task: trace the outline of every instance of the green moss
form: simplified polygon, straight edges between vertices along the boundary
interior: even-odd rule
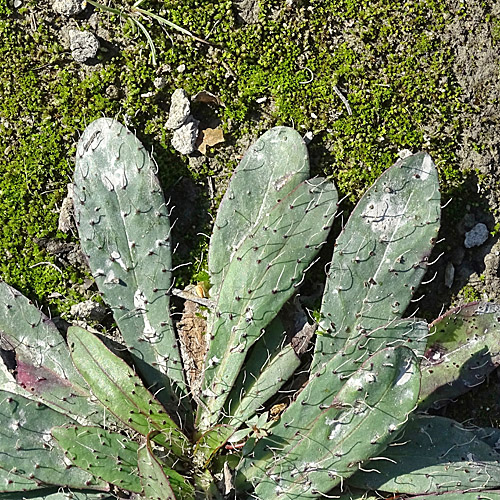
[[[315,0],[300,2],[291,10],[285,10],[282,0],[263,1],[257,25],[237,24],[232,1],[169,0],[165,2],[145,1],[141,6],[212,42],[213,46],[204,45],[161,26],[153,19],[143,19],[157,50],[158,66],[150,64],[150,49],[144,36],[118,16],[100,12],[96,13],[106,41],[96,66],[83,66],[72,61],[60,33],[66,21],[48,10],[34,1],[15,13],[4,0],[0,0],[0,151],[5,152],[0,163],[0,222],[5,230],[0,234],[1,277],[39,301],[55,290],[66,298],[47,299],[51,306],[61,312],[82,295],[66,291],[86,277],[82,269],[62,266],[62,275],[52,264],[59,267],[57,258],[46,254],[34,241],[41,237],[76,239],[57,234],[57,212],[71,177],[76,141],[87,123],[104,114],[130,122],[149,149],[153,146],[165,189],[184,176],[204,187],[209,176],[228,176],[236,164],[234,156],[229,157],[223,145],[212,153],[225,170],[216,172],[210,163],[197,171],[189,168],[187,159],[172,151],[169,132],[165,130],[170,94],[179,86],[193,94],[204,89],[219,95],[224,105],[217,110],[226,134],[226,146],[235,144],[246,134],[255,135],[275,124],[287,124],[316,135],[311,145],[314,173],[331,176],[351,205],[384,169],[394,162],[400,149],[427,150],[438,163],[446,198],[457,192],[469,174],[459,170],[457,154],[464,123],[464,114],[477,112],[463,104],[462,90],[452,75],[453,55],[440,36],[455,15],[467,16],[466,9],[450,14],[445,1]],[[201,255],[206,255],[206,240],[195,233],[189,237],[193,267],[184,269],[181,282],[196,281]],[[201,189],[200,210],[209,210],[208,189]],[[161,74],[167,85],[156,90],[152,81]],[[348,99],[352,114],[348,112],[335,87]],[[493,38],[498,30],[498,19],[490,17]],[[84,19],[76,22],[81,29],[90,28]],[[50,21],[33,23],[32,15]],[[111,86],[118,90],[118,97],[112,95]],[[183,63],[185,72],[176,70]]]
[[[492,37],[495,44],[498,44],[500,41],[500,18],[491,16],[489,20],[491,21],[491,25]]]
[[[481,300],[481,295],[476,289],[476,288],[471,285],[467,285],[461,290],[461,294],[463,298],[464,303],[466,303]]]

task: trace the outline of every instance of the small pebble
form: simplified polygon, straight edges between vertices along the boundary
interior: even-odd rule
[[[190,115],[190,101],[188,96],[186,92],[182,89],[176,89],[172,95],[170,108],[169,115],[166,125],[167,128],[175,130],[182,126],[188,119]]]
[[[309,131],[304,134],[303,139],[306,145],[307,145],[313,140],[314,136],[313,132],[311,131]]]
[[[59,213],[58,226],[58,230],[59,230],[65,233],[69,232],[73,226],[73,207],[74,185],[70,183],[67,185],[68,189],[68,193],[66,197],[62,200],[61,208]]]
[[[76,62],[84,63],[91,59],[95,58],[99,49],[99,42],[93,33],[87,31],[71,30],[69,31],[70,47],[72,56]]]
[[[486,225],[482,223],[478,223],[469,231],[465,233],[465,240],[464,245],[466,248],[470,248],[482,245],[488,238],[489,234],[488,229]]]
[[[99,321],[103,319],[107,312],[105,307],[98,303],[90,300],[88,300],[71,306],[70,313],[73,316],[78,317],[89,320]]]
[[[182,154],[187,155],[192,154],[195,150],[195,146],[198,135],[198,131],[199,121],[195,119],[191,116],[186,123],[179,128],[175,130],[173,135],[171,144],[176,150]]]
[[[68,16],[73,16],[78,14],[84,11],[87,4],[85,0],[53,0],[52,7],[55,12],[61,15]]]
[[[120,92],[119,88],[115,85],[110,84],[106,89],[106,96],[110,99],[118,99],[120,96]]]
[[[159,89],[164,88],[167,82],[166,78],[162,76],[161,76],[154,78],[153,84],[155,88]]]
[[[399,151],[398,150],[397,156],[402,160],[412,155],[412,152],[408,149],[403,149]]]
[[[454,280],[455,272],[455,268],[452,262],[450,260],[447,265],[445,269],[444,281],[446,287],[451,288],[453,284]]]

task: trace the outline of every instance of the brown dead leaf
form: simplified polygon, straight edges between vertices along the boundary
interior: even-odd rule
[[[182,317],[177,326],[180,342],[181,354],[188,378],[188,382],[191,388],[192,394],[198,395],[201,390],[203,368],[207,347],[206,339],[205,335],[206,331],[206,320],[202,315],[202,310],[198,304],[187,299],[184,304],[184,309]],[[188,287],[190,293],[192,287]]]
[[[222,104],[218,96],[215,95],[205,90],[199,92],[193,97],[192,98],[192,102],[199,102],[209,104],[213,104],[220,105]]]
[[[199,144],[197,149],[205,156],[207,148],[223,142],[225,141],[222,129],[218,128],[208,128],[200,130],[198,140]]]

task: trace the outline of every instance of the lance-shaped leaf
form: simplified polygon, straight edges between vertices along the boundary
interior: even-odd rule
[[[216,425],[200,436],[194,448],[194,461],[200,468],[207,468],[210,461],[218,450],[222,447],[235,432],[236,428],[226,425]]]
[[[377,495],[373,492],[365,490],[350,487],[350,486],[342,483],[342,487],[338,487],[334,489],[329,492],[328,496],[335,498],[338,500],[379,500],[380,496]]]
[[[41,312],[21,293],[0,280],[0,346],[3,354],[0,360],[0,388],[42,402],[53,408],[74,418],[100,424],[104,418],[104,408],[92,402],[87,384],[73,366],[67,345],[53,322]]]
[[[500,491],[491,490],[477,491],[468,491],[459,490],[452,492],[440,493],[417,496],[413,496],[411,500],[500,500]],[[374,492],[350,487],[349,485],[343,485],[343,489],[337,488],[329,492],[329,496],[338,500],[380,500],[381,496]],[[388,497],[395,500],[399,498],[404,498],[404,494]]]
[[[258,441],[253,448],[249,444],[245,452],[245,457],[239,469],[243,476],[255,485],[255,496],[267,499],[317,498],[321,493],[325,494],[350,476],[358,469],[358,465],[373,457],[379,456],[406,422],[409,414],[414,408],[418,395],[420,378],[417,360],[412,351],[404,347],[383,349],[367,360],[356,373],[351,376],[337,395],[321,408],[314,421],[305,421],[301,418],[300,405],[295,407],[296,413],[285,412],[281,418],[280,425],[269,429],[269,435]]]
[[[234,255],[235,251],[246,237],[272,207],[300,183],[309,178],[309,162],[307,148],[297,131],[287,127],[275,127],[264,134],[249,148],[234,173],[229,186],[220,205],[210,242],[208,261],[212,287],[211,292],[212,296],[218,296],[228,266]]]
[[[142,497],[151,500],[155,500],[159,499],[166,500],[192,500],[195,496],[194,487],[184,477],[174,470],[162,466],[154,454],[151,445],[151,436],[148,436],[144,445],[138,449],[138,462],[139,472],[143,489]]]
[[[445,493],[438,493],[412,497],[412,500],[500,500],[500,491],[496,490],[472,491],[467,491],[457,490],[457,491]]]
[[[98,480],[105,481],[125,490],[138,493],[143,491],[138,473],[137,458],[139,444],[118,433],[110,432],[102,428],[83,426],[66,426],[52,428],[52,435],[64,451],[66,458],[83,471],[94,476]]]
[[[66,416],[42,404],[5,391],[0,391],[0,468],[15,475],[23,477],[36,482],[39,487],[50,485],[58,485],[72,488],[93,489],[107,491],[107,485],[85,472],[69,465],[63,452],[52,438],[51,431],[53,427],[74,422]],[[15,484],[32,490],[32,484],[23,485],[22,480],[14,476],[10,478]],[[7,484],[6,491],[12,491]]]
[[[175,495],[165,474],[161,466],[156,459],[147,445],[138,450],[138,464],[140,480],[143,487],[142,498],[149,500],[155,500],[159,499],[166,500],[175,500]]]
[[[68,331],[68,339],[74,363],[77,368],[91,388],[93,394],[106,408],[126,425],[144,436],[155,430],[160,431],[155,437],[156,441],[170,450],[178,457],[184,457],[190,448],[189,441],[155,398],[143,385],[140,379],[126,363],[115,355],[93,334],[79,327],[71,327]]]
[[[458,490],[484,489],[500,486],[500,454],[496,453],[490,446],[476,436],[475,429],[467,429],[455,421],[444,417],[420,415],[412,417],[397,442],[387,448],[383,454],[386,459],[366,464],[363,468],[372,472],[358,472],[348,480],[350,484],[356,487],[399,493],[420,494]]]
[[[201,408],[200,430],[205,431],[220,418],[219,410],[223,407],[244,361],[247,352],[302,281],[305,272],[327,237],[336,210],[337,194],[334,186],[323,179],[316,178],[301,184],[264,216],[258,225],[239,247],[228,268],[215,309],[211,343],[206,362],[204,384],[202,393],[205,403]]]
[[[425,350],[426,338],[428,334],[428,326],[426,322],[413,319],[394,321],[390,324],[354,338],[325,365],[316,371],[304,388],[289,407],[285,411],[278,425],[280,434],[288,439],[293,438],[294,428],[283,424],[297,417],[305,426],[313,423],[323,409],[328,406],[350,377],[357,372],[362,363],[366,362],[372,355],[388,347],[406,346],[412,349],[416,356],[420,358]]]
[[[74,177],[75,189],[75,214],[83,251],[89,256],[89,263],[97,284],[113,314],[127,345],[133,350],[139,368],[150,385],[159,383],[160,372],[166,376],[160,381],[165,387],[161,394],[167,404],[187,394],[187,390],[178,345],[169,314],[169,293],[171,286],[171,252],[169,210],[154,172],[155,168],[149,155],[137,138],[117,121],[102,117],[90,124],[85,130],[78,144]]]
[[[249,384],[248,391],[244,394],[240,403],[232,414],[229,420],[230,425],[240,425],[245,422],[254,415],[257,409],[262,407],[270,398],[276,394],[300,365],[300,359],[291,345],[287,345],[284,349],[275,355],[266,365],[263,371],[253,380],[254,384]]]
[[[420,408],[427,408],[431,406],[440,407],[483,382],[488,374],[500,365],[500,305],[485,303],[472,303],[467,305],[458,307],[446,313],[431,324],[432,337],[429,337],[428,347],[422,366],[422,386],[420,398]]]
[[[347,340],[402,316],[427,269],[427,261],[439,230],[440,214],[440,198],[437,171],[429,155],[425,153],[419,153],[398,162],[386,171],[364,195],[354,210],[338,239],[328,274],[321,310],[320,330],[322,334],[318,335],[311,372],[342,349]]]
[[[44,485],[40,481],[33,479],[29,479],[25,476],[17,474],[17,469],[5,470],[7,469],[0,468],[0,492],[4,493],[8,492],[12,494],[16,492],[24,492],[41,489]],[[2,500],[4,496],[2,495]]]
[[[280,318],[276,317],[268,326],[265,333],[256,343],[249,354],[240,374],[228,399],[229,407],[227,424],[237,427],[247,422],[263,404],[283,386],[300,365],[300,359],[291,344],[283,345],[286,340],[286,333],[285,328]]]
[[[500,450],[500,429],[491,427],[485,427],[483,428],[474,428],[474,432],[476,433],[477,437],[486,443],[496,451],[499,452]]]
[[[30,492],[23,491],[21,492],[4,494],[1,496],[2,500],[111,500],[117,498],[107,493],[103,493],[80,490],[71,490],[60,488],[45,488]]]

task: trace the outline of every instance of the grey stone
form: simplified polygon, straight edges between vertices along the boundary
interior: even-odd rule
[[[70,310],[70,314],[73,316],[88,320],[99,321],[103,319],[106,314],[106,308],[100,304],[90,300],[89,300],[73,305]]]
[[[484,257],[485,271],[487,276],[495,277],[496,278],[500,276],[500,241],[497,241],[491,249],[489,253]]]
[[[199,121],[190,116],[185,124],[173,132],[172,145],[179,153],[187,155],[193,153],[195,150],[195,145],[198,135],[198,131]]]
[[[488,229],[486,225],[482,223],[478,223],[469,231],[465,233],[465,240],[464,245],[466,248],[470,248],[482,245],[488,238],[489,234]]]
[[[166,86],[167,80],[164,76],[159,76],[154,79],[153,84],[155,88],[160,89]]]
[[[451,288],[453,284],[454,280],[455,272],[455,268],[452,262],[448,262],[446,267],[445,269],[444,282],[446,287]]]
[[[75,245],[75,246],[67,255],[67,259],[69,264],[75,267],[81,267],[90,273],[90,268],[88,258],[83,252],[80,247]]]
[[[108,98],[113,99],[118,99],[120,96],[120,92],[119,88],[115,85],[111,84],[106,89],[106,94]]]
[[[397,156],[402,160],[412,155],[413,153],[408,149],[403,149],[399,151],[398,150]]]
[[[191,156],[189,159],[189,167],[195,171],[200,171],[201,168],[205,163],[208,160],[206,156],[201,155],[199,156]]]
[[[95,58],[99,49],[99,42],[95,35],[88,31],[71,30],[69,31],[70,47],[72,56],[77,62],[84,63],[90,59]]]
[[[314,135],[312,131],[309,131],[304,134],[303,139],[306,145],[310,144],[314,137]]]
[[[169,117],[166,124],[166,127],[173,130],[180,128],[188,119],[190,115],[190,101],[186,92],[182,89],[176,89],[172,95],[170,109],[169,113]]]
[[[62,15],[67,16],[73,16],[78,14],[84,11],[87,5],[86,0],[53,0],[52,7],[55,12]]]
[[[73,250],[74,243],[68,243],[60,240],[54,239],[47,239],[45,242],[45,249],[50,255],[54,255],[59,256],[67,253]]]
[[[235,11],[236,9],[237,18],[240,23],[253,24],[257,23],[259,15],[260,9],[259,0],[238,0],[234,2]]]

